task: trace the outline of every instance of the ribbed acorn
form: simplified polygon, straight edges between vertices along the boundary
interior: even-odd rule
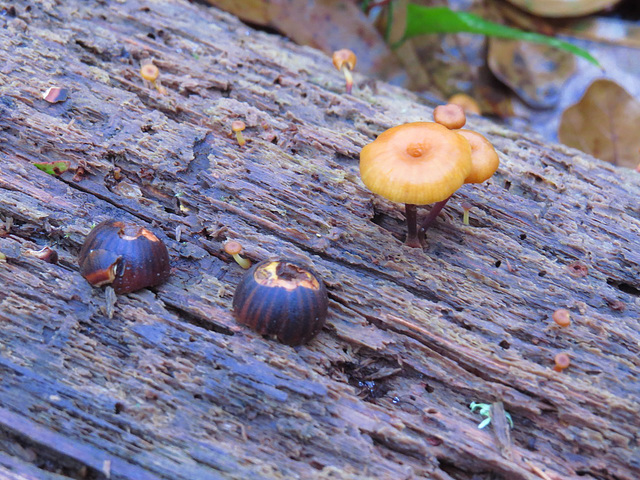
[[[323,282],[311,271],[305,267],[287,260],[269,260],[258,263],[248,271],[237,286],[233,301],[233,308],[237,321],[253,329],[263,335],[273,335],[282,343],[289,345],[299,345],[312,339],[322,328],[325,322],[328,308],[328,296]]]
[[[169,256],[165,244],[146,228],[127,222],[112,220],[107,220],[96,226],[88,235],[82,247],[78,257],[81,275],[93,286],[111,285],[115,292],[119,294],[128,293],[144,288],[158,285],[167,280],[170,272]]]

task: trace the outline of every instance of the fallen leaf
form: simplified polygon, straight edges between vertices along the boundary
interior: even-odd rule
[[[330,55],[336,50],[347,48],[354,51],[358,58],[357,71],[374,75],[382,79],[396,83],[402,82],[405,76],[399,63],[380,35],[355,2],[348,0],[316,0],[312,2],[293,0],[253,0],[242,2],[235,0],[206,0],[211,4],[237,16],[243,20],[254,24],[271,27],[283,33],[297,43],[318,48]],[[332,68],[330,58],[327,63],[327,68]]]
[[[611,80],[601,79],[595,81],[591,84],[582,98],[578,103],[568,108],[562,115],[558,135],[561,142],[569,146],[577,148],[598,158],[616,165],[634,168],[640,163],[640,137],[637,132],[640,121],[640,102],[632,96],[623,88]]]
[[[525,103],[534,108],[544,109],[553,107],[558,102],[563,84],[575,72],[575,60],[573,55],[549,46],[536,44],[514,40],[491,38],[489,43],[488,64],[493,74],[501,81],[512,89]]]
[[[612,6],[621,0],[507,0],[511,3],[531,13],[545,17],[574,17],[586,15]]]

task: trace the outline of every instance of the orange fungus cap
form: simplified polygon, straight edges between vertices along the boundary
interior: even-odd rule
[[[473,114],[480,115],[481,113],[480,107],[477,101],[468,95],[462,93],[458,93],[449,98],[448,103],[459,105],[461,107],[462,107],[466,114],[472,113]]]
[[[232,131],[236,132],[241,131],[245,129],[245,124],[243,121],[237,120],[235,121],[233,121],[231,125]]]
[[[232,240],[227,242],[224,245],[224,250],[227,254],[232,255],[240,254],[242,250],[242,247],[240,243]]]
[[[152,82],[156,81],[159,75],[159,68],[152,64],[146,64],[141,67],[140,74],[142,78],[148,81]]]
[[[466,117],[463,108],[458,105],[449,103],[449,104],[437,106],[433,112],[434,121],[441,124],[450,129],[460,129],[466,124]]]
[[[340,49],[342,50],[335,51],[332,56],[332,60],[333,64],[336,69],[341,70],[342,66],[346,64],[346,65],[351,71],[356,67],[357,58],[354,52],[348,49]]]
[[[433,203],[446,199],[460,187],[471,170],[471,149],[466,139],[443,126],[432,122],[415,122],[391,128],[383,133],[373,142],[364,147],[360,155],[360,174],[365,185],[373,192],[395,202],[421,205]]]
[[[472,168],[470,173],[463,183],[482,183],[493,175],[499,166],[499,158],[493,146],[485,137],[475,131],[464,130],[455,130],[456,133],[462,136],[467,140],[471,147],[471,154]]]

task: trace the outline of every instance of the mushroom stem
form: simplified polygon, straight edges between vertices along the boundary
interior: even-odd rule
[[[448,201],[452,197],[451,196],[439,202],[435,203],[431,210],[422,222],[420,228],[421,232],[427,230],[434,222],[437,217]]]
[[[235,134],[236,134],[236,138],[238,143],[241,147],[245,145],[246,141],[241,131],[236,131]]]
[[[407,237],[405,241],[405,245],[414,248],[421,248],[422,245],[418,236],[417,221],[417,206],[414,204],[405,204],[405,210],[407,222],[407,228],[408,232]]]
[[[239,254],[232,254],[232,256],[241,268],[246,269],[250,268],[251,266],[251,262],[250,260],[243,257]]]
[[[349,68],[347,64],[346,63],[342,65],[341,70],[343,73],[345,77],[346,81],[346,92],[347,94],[351,94],[353,83],[353,77]]]
[[[469,212],[472,207],[470,203],[465,201],[461,204],[463,211],[463,224],[465,225],[469,225]]]

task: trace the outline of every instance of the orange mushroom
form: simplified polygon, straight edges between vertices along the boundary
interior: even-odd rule
[[[405,203],[408,233],[405,244],[412,247],[420,247],[421,243],[417,228],[417,206],[446,200],[462,185],[471,171],[471,149],[465,138],[436,123],[430,122],[416,122],[394,127],[384,132],[374,141],[363,148],[360,155],[360,174],[365,185],[373,192],[395,202]]]
[[[555,364],[554,369],[554,371],[559,372],[561,372],[570,366],[570,358],[568,354],[566,353],[559,353],[555,356],[554,360]]]
[[[239,120],[237,120],[232,122],[231,127],[233,132],[235,133],[239,146],[244,146],[246,142],[242,133],[242,132],[245,128],[245,123]]]
[[[468,95],[463,93],[458,93],[449,98],[448,103],[458,105],[463,108],[464,112],[467,114],[472,113],[480,116],[481,112],[478,102],[474,99]]]
[[[434,121],[450,129],[460,129],[466,124],[466,117],[463,108],[458,105],[451,104],[441,105],[436,107],[433,112]]]
[[[140,74],[143,79],[155,84],[156,81],[159,75],[159,71],[158,67],[151,63],[148,63],[144,65],[143,64],[140,70]]]
[[[224,250],[227,254],[231,255],[234,259],[242,268],[247,269],[251,267],[251,261],[243,257],[239,254],[242,252],[242,245],[237,241],[231,240],[226,242],[224,246]]]
[[[499,158],[494,148],[488,140],[479,133],[462,129],[453,131],[466,139],[471,148],[471,169],[464,181],[465,184],[470,183],[482,183],[493,175],[499,165]],[[421,231],[425,230],[433,223],[448,200],[448,198],[436,203],[421,225]]]
[[[332,56],[332,62],[336,69],[342,72],[346,80],[346,93],[350,94],[352,89],[353,79],[351,72],[356,67],[357,58],[354,52],[348,49],[340,49],[342,50],[335,51]]]
[[[568,327],[571,323],[571,316],[569,311],[565,309],[558,309],[552,314],[552,318],[556,324],[562,327]]]
[[[163,94],[167,92],[161,85],[159,79],[159,68],[152,63],[146,63],[141,66],[140,73],[141,77],[145,80],[151,83],[154,88],[160,93]]]

